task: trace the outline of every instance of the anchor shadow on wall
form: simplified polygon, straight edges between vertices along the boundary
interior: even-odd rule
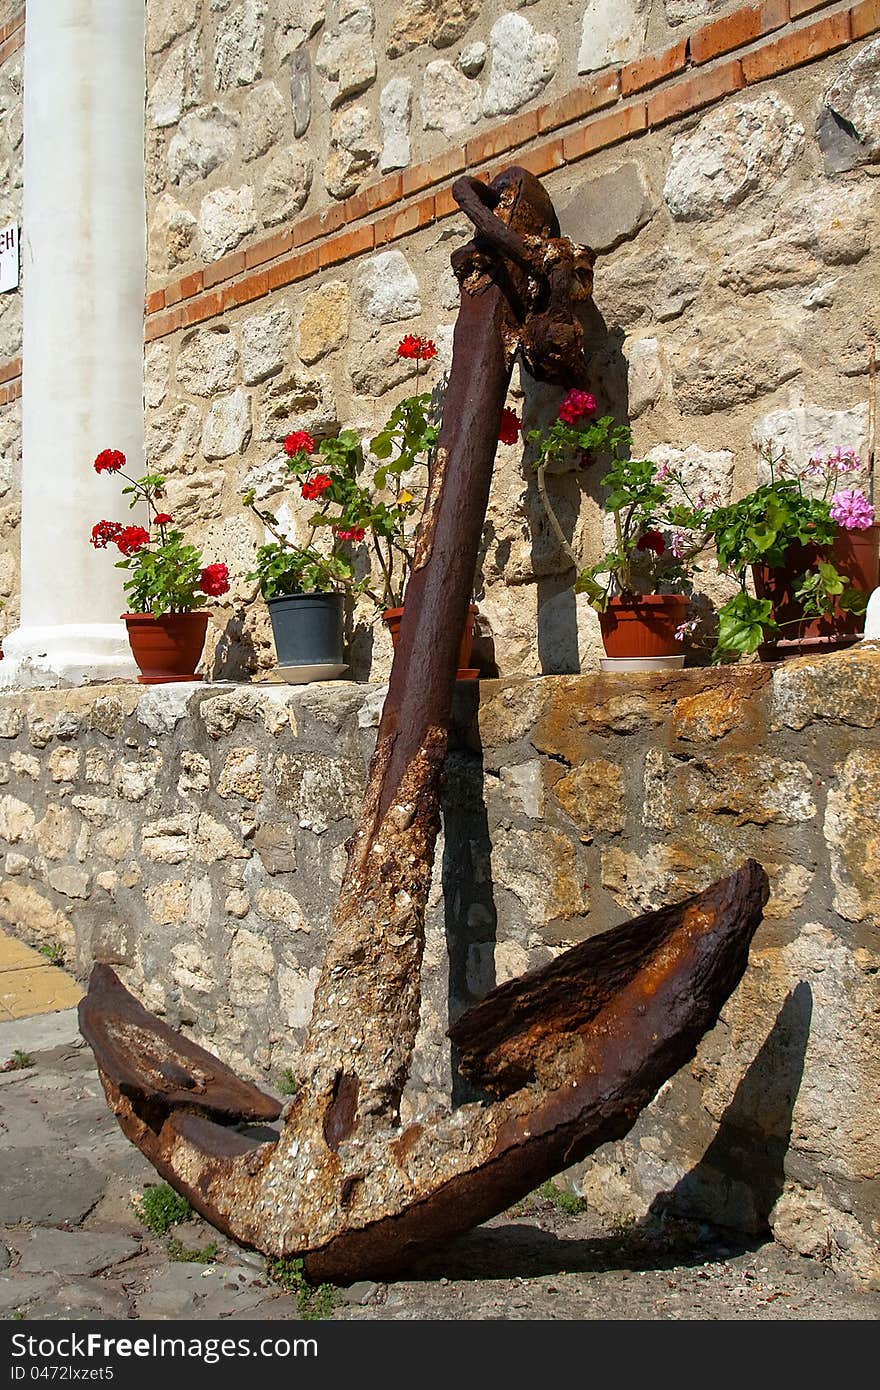
[[[483,538],[478,571],[484,586],[476,592],[478,605],[487,581],[507,577],[507,583],[537,584],[537,633],[522,633],[523,650],[536,639],[539,669],[542,674],[579,673],[584,653],[582,635],[578,629],[578,612],[574,590],[575,568],[554,535],[539,490],[534,465],[536,445],[526,443],[523,458],[524,489],[519,505],[496,526],[490,512]],[[563,532],[582,566],[596,560],[604,550],[600,504],[605,464],[601,461],[548,469],[546,481],[550,498]],[[585,335],[586,386],[597,398],[599,415],[611,414],[620,423],[628,423],[628,365],[622,349],[625,336],[621,328],[609,329],[592,299],[579,312]],[[565,389],[537,381],[521,366],[523,438],[533,429],[547,430],[554,422]]]
[[[720,1121],[717,1132],[702,1158],[670,1191],[657,1195],[650,1209],[650,1215],[697,1219],[747,1235],[764,1235],[769,1229],[769,1216],[784,1187],[786,1157],[791,1139],[793,1110],[801,1084],[812,1015],[812,990],[804,981],[788,994],[763,1045],[744,1074]]]

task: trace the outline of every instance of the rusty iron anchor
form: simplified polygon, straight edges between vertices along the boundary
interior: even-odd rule
[[[449,1029],[463,1074],[487,1099],[427,1113],[404,1127],[398,1115],[418,1027],[425,910],[440,816],[440,787],[461,630],[470,596],[504,400],[517,351],[533,374],[568,385],[585,380],[582,331],[573,306],[591,293],[593,254],[561,237],[553,206],[540,184],[526,170],[511,168],[487,185],[464,177],[452,191],[475,228],[475,237],[452,257],[462,294],[445,405],[386,702],[297,1074],[297,1093],[284,1107],[143,1009],[107,965],[96,965],[80,1012],[82,1032],[93,1048],[106,1095],[124,1131],[169,1182],[221,1231],[272,1256],[301,1256],[310,1278],[342,1281],[394,1273],[439,1241],[479,1223],[608,1140],[624,1135],[664,1081],[689,1059],[745,970],[750,942],[768,895],[766,874],[754,861],[684,903],[653,912],[572,948],[545,968],[497,988]],[[279,1131],[267,1136],[265,1125],[281,1119]]]

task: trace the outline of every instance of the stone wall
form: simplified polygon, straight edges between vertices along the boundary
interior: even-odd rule
[[[243,578],[262,535],[239,505],[241,487],[251,485],[293,525],[297,503],[285,486],[281,440],[297,424],[320,436],[344,424],[369,435],[414,380],[394,350],[406,331],[432,336],[441,350],[431,380],[447,367],[458,296],[448,257],[468,233],[449,196],[449,178],[462,167],[486,175],[519,160],[543,175],[567,232],[600,252],[587,326],[593,385],[601,405],[634,422],[637,450],[680,461],[694,482],[726,499],[754,485],[756,438],[783,440],[797,459],[826,444],[854,444],[866,457],[868,344],[877,337],[877,164],[880,140],[880,17],[869,7],[774,1],[744,9],[707,0],[590,0],[573,8],[550,0],[508,10],[501,0],[373,6],[366,0],[326,4],[257,0],[219,5],[193,0],[148,3],[148,189],[150,253],[146,370],[149,461],[171,476],[170,507],[235,574],[234,588],[218,622],[217,676],[260,672],[274,661],[266,615]],[[596,616],[571,590],[572,573],[547,524],[522,447],[500,445],[476,594],[502,675],[590,670],[600,649]],[[602,551],[597,478],[584,470],[552,480],[562,522],[585,564]],[[389,647],[363,610],[355,627],[352,668],[357,677],[385,675]],[[558,398],[522,374],[513,381],[510,403],[531,427],[551,418]],[[727,594],[710,567],[697,583],[703,610]]]
[[[0,603],[0,637],[16,625],[18,616],[21,441],[21,412],[22,290],[0,293]],[[0,227],[14,222],[21,227],[23,131],[23,6],[19,0],[9,0],[0,6]]]
[[[880,1283],[878,967],[880,912],[876,867],[880,796],[880,651],[854,651],[818,661],[624,678],[598,675],[507,680],[459,687],[427,937],[421,1029],[405,1113],[462,1089],[452,1078],[446,1025],[496,983],[547,962],[560,950],[651,906],[681,898],[754,855],[769,871],[773,892],[746,977],[692,1063],[667,1085],[625,1142],[605,1149],[574,1178],[603,1211],[639,1216],[653,1204],[750,1233],[764,1231],[858,1279]],[[385,690],[341,682],[309,687],[216,685],[45,692],[0,698],[0,849],[5,854],[0,922],[28,942],[63,944],[68,962],[83,979],[94,960],[110,961],[147,1005],[248,1073],[276,1082],[302,1038]]]

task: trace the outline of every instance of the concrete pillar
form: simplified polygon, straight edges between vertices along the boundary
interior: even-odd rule
[[[105,446],[124,450],[132,473],[143,472],[143,302],[145,274],[144,115],[144,4],[135,0],[28,0],[24,73],[24,187],[21,247],[23,278],[23,406],[21,626],[5,638],[0,680],[4,686],[65,686],[135,675],[123,623],[122,575],[112,567],[116,551],[97,551],[88,543],[92,525],[101,518],[127,520],[117,476],[94,473],[93,459]]]

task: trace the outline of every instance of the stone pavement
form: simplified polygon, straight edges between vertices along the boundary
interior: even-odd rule
[[[131,1201],[158,1177],[142,1155],[126,1141],[106,1106],[90,1052],[78,1035],[75,1009],[0,1024],[0,1066],[18,1050],[33,1064],[0,1073],[0,1319],[291,1319],[299,1316],[295,1299],[268,1280],[263,1257],[238,1247],[196,1218],[162,1236],[150,1234],[134,1212]],[[708,1229],[607,1229],[592,1214],[565,1211],[558,1197],[537,1194],[432,1257],[415,1276],[387,1285],[364,1280],[334,1294],[333,1319],[847,1319],[876,1319],[880,1314],[880,1293],[852,1290],[818,1261],[803,1260],[770,1243],[749,1248],[727,1242]],[[205,1251],[206,1263],[179,1258],[186,1251]]]

